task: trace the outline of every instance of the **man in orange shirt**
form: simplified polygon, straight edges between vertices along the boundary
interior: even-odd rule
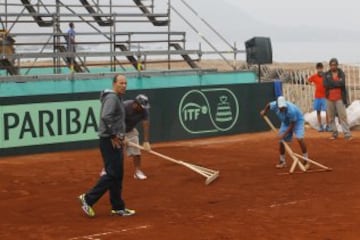
[[[325,73],[324,78],[324,86],[326,91],[327,103],[327,110],[330,122],[330,126],[332,130],[332,137],[329,139],[337,139],[338,135],[337,128],[335,122],[335,116],[337,115],[344,134],[345,140],[351,140],[352,138],[349,125],[347,119],[346,107],[347,103],[347,98],[345,84],[345,74],[338,66],[338,61],[336,58],[332,58],[329,62],[330,67],[329,71]]]
[[[327,131],[329,131],[329,122],[327,113],[326,115],[326,124],[324,127],[322,124],[321,115],[321,111],[326,111],[327,107],[325,95],[325,89],[323,85],[323,65],[321,62],[316,64],[316,67],[317,73],[312,75],[308,80],[308,82],[314,84],[315,86],[315,96],[313,108],[317,113],[317,118],[320,132]]]

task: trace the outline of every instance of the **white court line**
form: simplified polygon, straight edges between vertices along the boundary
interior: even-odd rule
[[[269,206],[271,208],[286,206],[293,205],[300,203],[306,202],[312,200],[310,199],[303,199],[301,200],[297,200],[291,201],[280,203],[275,203]]]
[[[252,208],[248,209],[246,210],[248,211],[261,211],[261,209],[268,208],[273,208],[284,207],[298,204],[299,203],[310,201],[312,199],[304,199],[302,200],[297,200],[285,202],[279,203],[274,203],[266,207],[255,208],[251,209]]]
[[[137,230],[146,229],[151,226],[149,225],[142,225],[144,226],[140,226],[131,228],[127,228],[116,231],[111,231],[107,232],[99,233],[83,236],[74,237],[67,240],[101,240],[101,237],[111,235],[117,233],[127,232]]]
[[[280,203],[276,203],[269,206],[270,208],[279,207],[283,206],[294,205],[298,203],[298,201],[289,201],[291,202]]]
[[[276,202],[270,205],[269,207],[272,208],[280,207],[284,207],[297,204],[300,203],[311,201],[311,199],[299,199],[301,200],[296,200],[287,202],[277,203]]]

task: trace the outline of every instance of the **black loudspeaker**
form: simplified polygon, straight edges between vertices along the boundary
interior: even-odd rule
[[[258,64],[256,65],[263,64],[271,64],[272,62],[272,50],[270,38],[264,37],[255,37],[250,39],[245,42],[246,52],[246,60],[248,64]]]

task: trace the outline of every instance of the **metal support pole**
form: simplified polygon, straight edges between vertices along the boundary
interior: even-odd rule
[[[221,34],[213,27],[204,19],[200,16],[198,12],[188,4],[185,0],[181,0],[182,3],[197,17],[210,29],[224,42],[232,49],[235,51],[235,48],[224,38],[222,34]]]
[[[113,16],[112,4],[112,0],[109,1],[110,5],[110,10],[109,8],[110,14],[110,20],[113,24],[109,26],[110,32],[110,52],[115,52],[115,41],[116,35],[115,37],[116,31],[116,24],[115,20],[116,16]],[[110,67],[111,71],[116,71],[114,63],[115,61],[116,56],[110,56]],[[98,3],[99,5],[99,2]]]
[[[200,41],[199,44],[199,59],[202,59],[202,45]]]
[[[258,80],[259,78],[258,82],[261,83],[261,64],[258,64]]]
[[[170,15],[171,11],[171,0],[168,0],[168,21],[169,19],[168,26],[168,52],[170,52],[171,48],[170,49],[171,37],[170,33],[171,31],[171,13]],[[171,67],[171,55],[172,54],[168,53],[168,68],[170,71]]]
[[[8,17],[7,14],[8,16],[7,12],[7,8],[8,4],[7,6],[7,0],[5,0],[5,29],[7,32],[8,26]]]
[[[57,52],[59,52],[60,43],[61,43],[60,37],[62,37],[58,34],[61,33],[60,26],[60,5],[59,0],[56,0],[56,13],[55,20],[53,16],[53,20],[54,26],[55,27],[56,41],[55,45],[57,48]],[[61,69],[60,65],[61,63],[60,58],[58,55],[56,58],[56,71],[57,73],[61,73]]]
[[[193,24],[183,15],[174,7],[170,6],[173,11],[188,25],[191,29],[197,33],[199,37],[200,37],[216,52],[228,65],[229,66],[234,69],[234,67],[229,61],[206,37],[200,32],[199,32],[197,28],[195,28]]]
[[[138,48],[137,59],[137,63],[136,70],[140,72],[141,70],[142,72],[142,60],[141,56],[140,43],[138,43]]]
[[[234,43],[234,49],[233,47],[234,53],[234,60],[233,67],[234,65],[234,70],[236,70],[237,66],[236,68],[237,56],[237,45],[235,41]]]
[[[53,54],[54,52],[53,61],[53,66],[54,66],[53,70],[54,74],[60,73],[59,65],[60,63],[59,56],[58,58],[57,54],[59,51],[59,37],[57,33],[58,33],[58,16],[59,15],[55,14],[52,16],[53,24]],[[56,12],[58,12],[58,8],[56,8]]]

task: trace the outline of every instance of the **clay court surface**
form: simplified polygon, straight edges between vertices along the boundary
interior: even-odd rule
[[[154,150],[173,157],[220,171],[220,178],[208,186],[204,185],[204,178],[188,169],[148,154],[143,154],[143,167],[150,178],[144,182],[132,179],[133,168],[132,163],[128,158],[125,163],[124,198],[128,207],[137,210],[137,215],[127,218],[109,216],[109,200],[107,194],[95,205],[96,217],[91,219],[83,215],[77,196],[92,186],[96,181],[102,165],[98,149],[19,156],[2,158],[0,162],[0,240],[25,239],[102,240],[118,239],[185,240],[272,239],[312,239],[327,240],[360,239],[360,132],[353,132],[355,137],[350,143],[341,138],[335,141],[328,140],[329,134],[307,130],[307,141],[310,157],[334,169],[330,172],[283,175],[288,169],[278,170],[273,167],[278,159],[277,141],[271,132],[187,141],[152,145]],[[293,143],[292,148],[299,152],[298,146]]]

